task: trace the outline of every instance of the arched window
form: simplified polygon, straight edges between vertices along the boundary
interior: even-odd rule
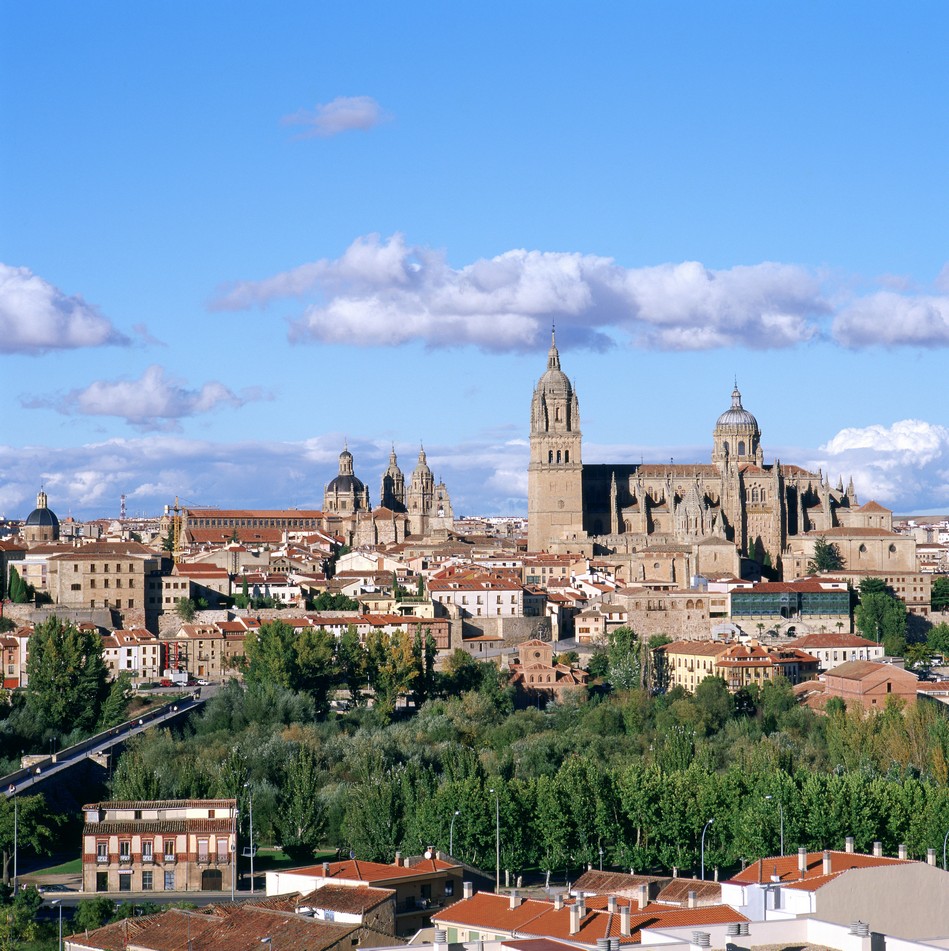
[[[559,449],[556,454],[556,460],[558,464],[561,463],[561,452]]]
[[[763,504],[766,500],[766,494],[765,489],[762,488],[760,494],[760,500]]]
[[[753,487],[751,494],[751,502],[757,502],[759,497],[759,491],[757,487]]]
[[[560,408],[559,404],[555,409],[555,421],[560,421],[561,419]]]
[[[564,453],[564,461],[565,463],[569,463],[569,450],[565,450]]]
[[[553,452],[551,449],[549,452],[549,457],[548,461],[549,463],[553,463]]]
[[[727,454],[729,451],[729,444],[727,440],[723,443],[724,452]]]
[[[745,444],[743,440],[738,442],[737,452],[739,456],[745,455]]]

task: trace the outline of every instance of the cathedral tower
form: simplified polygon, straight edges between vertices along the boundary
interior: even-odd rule
[[[727,463],[749,463],[761,466],[763,462],[763,452],[760,445],[760,431],[756,418],[742,406],[741,397],[736,381],[731,397],[732,401],[730,408],[719,416],[713,434],[713,444],[712,463],[724,469]]]
[[[554,332],[552,338],[546,370],[535,387],[531,406],[530,459],[528,475],[528,549],[533,551],[543,550],[562,536],[583,533],[583,516],[581,438],[578,402],[573,386],[562,370]]]
[[[380,493],[380,505],[393,511],[401,513],[406,511],[405,498],[405,483],[404,476],[398,465],[395,451],[393,446],[389,460],[389,465],[382,478]]]

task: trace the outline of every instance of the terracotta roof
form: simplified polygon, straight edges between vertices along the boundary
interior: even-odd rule
[[[343,885],[327,884],[297,899],[294,904],[296,908],[304,907],[326,909],[344,913],[363,914],[392,898],[396,894],[393,889]]]
[[[82,810],[101,809],[137,809],[180,808],[232,808],[236,806],[236,799],[181,799],[173,800],[131,801],[132,800],[103,801],[84,805]]]
[[[815,633],[805,635],[790,642],[787,646],[804,649],[827,648],[856,648],[877,647],[876,642],[848,633]]]
[[[233,510],[206,508],[190,508],[185,510],[189,518],[240,518],[321,519],[323,515],[322,511],[314,510]]]
[[[807,852],[803,876],[799,870],[797,855],[770,857],[760,859],[735,876],[729,881],[739,884],[770,883],[776,875],[785,887],[812,891],[841,874],[852,869],[878,867],[901,864],[909,864],[909,860],[847,852],[829,851],[831,874],[826,876],[823,869],[823,852]]]
[[[668,877],[629,874],[617,872],[607,872],[595,870],[589,870],[581,875],[573,884],[573,890],[580,892],[610,895],[638,889],[639,885],[670,881]]]
[[[683,905],[687,905],[690,892],[695,892],[697,902],[716,904],[721,904],[721,885],[717,882],[692,879],[675,878],[660,891],[656,899],[656,902]]]
[[[218,906],[202,911],[188,911],[173,909],[151,916],[125,919],[88,933],[81,939],[83,947],[108,951],[122,951],[129,947],[161,951],[182,951],[188,947],[193,951],[259,951],[263,938],[271,938],[273,946],[281,951],[323,951],[336,945],[356,930],[358,926],[326,922],[258,905],[236,905],[231,908]]]
[[[293,874],[335,879],[366,882],[378,882],[410,877],[458,868],[458,864],[437,859],[421,859],[409,866],[354,860],[329,863],[329,869],[327,873],[322,864],[286,870]]]
[[[181,833],[230,833],[233,829],[233,821],[229,818],[212,819],[202,818],[181,819],[127,820],[109,820],[98,822],[88,822],[84,824],[83,835],[96,836],[100,835],[145,833],[156,834]]]
[[[915,678],[912,674],[900,668],[885,664],[864,660],[854,660],[839,665],[830,670],[827,675],[848,680],[861,681],[872,674],[884,671]]]

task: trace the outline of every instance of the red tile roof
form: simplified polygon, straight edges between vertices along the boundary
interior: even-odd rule
[[[807,852],[803,876],[799,869],[799,857],[795,855],[763,858],[744,869],[729,881],[739,884],[767,883],[773,881],[776,875],[784,886],[802,890],[815,890],[836,876],[852,869],[878,867],[901,864],[908,864],[908,860],[855,853],[829,851],[831,870],[830,876],[824,873],[822,852]]]

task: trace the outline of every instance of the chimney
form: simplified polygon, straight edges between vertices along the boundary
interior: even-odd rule
[[[936,866],[936,850],[933,848],[927,848],[927,863],[931,866]]]
[[[639,909],[641,910],[645,909],[649,902],[648,889],[648,884],[643,883],[638,886],[638,899]]]
[[[613,935],[610,939],[610,951],[619,951],[619,938]]]
[[[869,924],[858,920],[851,924],[849,934],[861,937],[869,937]]]
[[[822,871],[823,875],[827,875],[831,874],[831,854],[829,850],[824,850],[823,855],[823,864]]]
[[[610,944],[610,940],[607,936],[603,938],[597,938],[597,951],[609,951]]]
[[[580,929],[580,924],[581,918],[580,909],[578,904],[571,905],[569,910],[570,916],[570,921],[569,934],[574,935],[578,933]]]
[[[804,878],[807,870],[807,850],[804,848],[799,848],[798,853],[798,869],[801,880]]]
[[[689,890],[687,898],[687,906],[689,909],[693,909],[697,907],[697,894],[695,890]]]
[[[402,863],[402,856],[400,851],[395,851],[394,865],[401,867]]]
[[[628,937],[631,933],[631,913],[630,905],[622,905],[620,908],[620,932],[621,936]]]
[[[327,878],[330,874],[330,862],[323,862],[322,866],[323,874]]]
[[[557,893],[554,897],[554,911],[561,911],[564,905],[563,893]]]
[[[672,871],[672,876],[674,879],[678,877],[678,868],[675,866],[673,866]]]
[[[906,844],[900,844],[898,847],[898,858],[902,860],[907,860],[907,848]]]
[[[521,901],[518,896],[516,890],[512,890],[510,894],[509,907],[511,910],[515,909],[520,906]]]
[[[882,847],[882,843],[879,841],[874,841],[873,846],[873,857],[882,857],[883,853]]]
[[[854,836],[848,836],[845,840],[845,852],[852,854],[854,851]]]
[[[582,893],[580,893],[577,898],[575,903],[575,907],[579,908],[579,914],[582,919],[586,914],[586,910],[585,895]]]
[[[738,922],[730,922],[726,924],[726,936],[730,937],[734,937],[740,935],[740,927]]]
[[[701,931],[693,931],[689,949],[706,949],[711,947],[710,933]]]
[[[447,951],[447,930],[439,928],[434,930],[433,951]]]
[[[608,898],[607,908],[608,912],[612,914],[616,914],[617,910],[617,901],[615,895],[609,895]]]
[[[473,897],[473,883],[470,881],[463,881],[463,899],[469,899]]]
[[[410,867],[410,859],[409,857],[405,857],[402,862],[403,867],[408,868]]]

